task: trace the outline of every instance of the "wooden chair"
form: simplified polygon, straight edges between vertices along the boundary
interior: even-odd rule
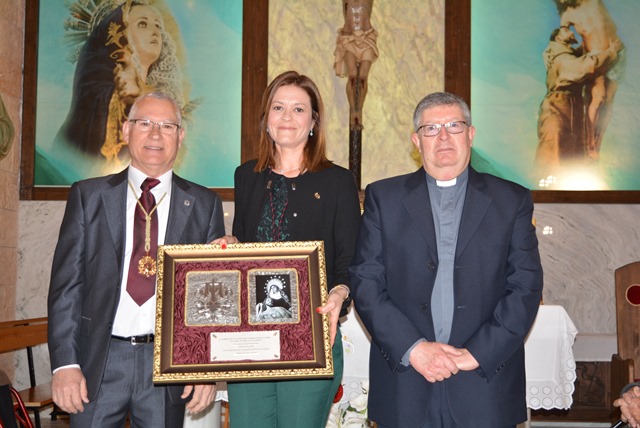
[[[640,378],[640,336],[637,332],[640,328],[640,261],[628,264],[619,268],[615,272],[615,290],[617,333],[617,354],[612,355],[611,368],[611,395],[612,401],[618,398],[623,387],[627,384]],[[618,408],[612,408],[612,420],[616,420],[620,417]]]
[[[229,405],[228,401],[222,401],[221,407],[222,406],[221,412],[221,416],[222,428],[229,428],[230,426],[229,413]]]
[[[19,351],[26,350],[29,373],[30,387],[17,392],[27,409],[33,411],[36,428],[40,428],[41,425],[39,412],[44,408],[53,406],[53,411],[51,415],[52,420],[56,419],[59,410],[54,405],[52,398],[51,382],[38,384],[36,381],[32,347],[47,343],[47,317],[40,318],[0,322],[0,353]]]

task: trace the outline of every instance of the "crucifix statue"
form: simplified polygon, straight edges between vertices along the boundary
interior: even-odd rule
[[[377,39],[377,33],[370,22],[373,0],[342,0],[344,21],[344,25],[338,32],[336,43],[334,70],[339,77],[347,77],[346,92],[350,110],[349,115],[350,134],[349,153],[350,170],[354,173],[358,187],[360,187],[361,142],[363,125],[362,110],[367,91],[367,79],[372,63],[378,58]]]

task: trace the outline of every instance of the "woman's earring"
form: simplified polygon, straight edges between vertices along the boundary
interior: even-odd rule
[[[310,131],[309,136],[313,136],[314,132],[313,134],[313,127]]]
[[[266,128],[266,133],[269,134],[269,128]]]

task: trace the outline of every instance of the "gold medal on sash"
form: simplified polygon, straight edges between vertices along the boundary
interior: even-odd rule
[[[145,248],[146,255],[141,258],[138,262],[138,272],[148,278],[156,274],[157,268],[155,259],[149,255],[151,236],[151,222],[153,213],[164,199],[167,193],[165,192],[158,203],[153,208],[150,212],[147,212],[138,198],[137,203],[145,215]],[[129,180],[129,185],[135,196],[135,190]]]
[[[156,262],[153,258],[148,255],[144,255],[138,262],[138,272],[142,275],[146,276],[147,278],[156,274]]]

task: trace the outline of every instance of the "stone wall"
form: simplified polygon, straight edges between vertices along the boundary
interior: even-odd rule
[[[3,45],[0,67],[0,95],[14,128],[14,137],[6,157],[0,159],[0,261],[0,320],[15,319],[16,286],[17,280],[18,237],[19,184],[21,123],[22,80],[24,28],[24,0],[15,0],[10,2],[0,2],[0,39]],[[11,375],[13,371],[13,364],[9,364],[13,354],[0,355],[0,367]]]

